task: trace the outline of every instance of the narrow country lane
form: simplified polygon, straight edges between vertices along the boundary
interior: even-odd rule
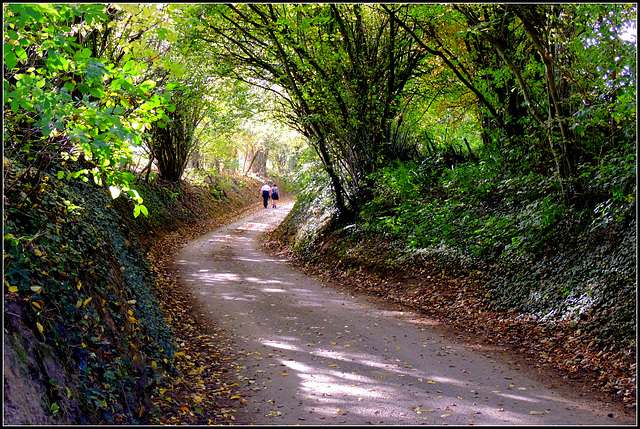
[[[533,425],[624,424],[619,419],[607,417],[611,411],[600,405],[562,396],[552,387],[561,381],[540,379],[539,374],[529,374],[522,368],[446,338],[422,319],[414,315],[376,308],[368,301],[334,289],[291,267],[285,262],[263,252],[256,238],[260,233],[273,228],[286,216],[293,204],[284,202],[276,209],[263,209],[187,244],[176,257],[180,281],[195,298],[210,324],[226,329],[244,358],[236,377],[246,403],[237,406],[236,423],[269,425],[376,424],[396,425],[435,424]]]

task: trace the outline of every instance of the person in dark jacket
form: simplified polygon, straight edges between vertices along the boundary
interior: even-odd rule
[[[271,197],[273,205],[272,206],[273,208],[277,208],[276,204],[279,197],[278,191],[276,183],[273,183],[273,185],[271,188]]]

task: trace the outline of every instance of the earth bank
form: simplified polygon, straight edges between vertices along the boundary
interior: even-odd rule
[[[67,181],[56,179],[58,166],[52,165],[39,185],[42,189],[31,208],[25,206],[22,192],[5,193],[4,336],[4,424],[141,424],[156,418],[152,398],[159,385],[167,379],[179,377],[181,369],[174,363],[180,359],[179,344],[175,344],[175,327],[162,307],[173,304],[161,289],[167,280],[146,253],[152,245],[179,231],[181,236],[201,233],[259,202],[257,191],[260,182],[253,178],[222,178],[216,183],[201,185],[140,182],[138,188],[151,215],[133,219],[133,204],[123,199],[112,200],[104,189],[77,180]],[[20,174],[5,163],[5,175]],[[72,202],[66,210],[63,201]]]

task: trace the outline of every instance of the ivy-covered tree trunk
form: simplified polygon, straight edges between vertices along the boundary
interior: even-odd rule
[[[171,182],[176,182],[180,180],[189,160],[189,158],[195,146],[193,138],[195,125],[190,123],[183,118],[184,112],[179,108],[169,115],[172,120],[163,124],[157,123],[153,124],[152,129],[151,150],[159,171],[159,175],[161,179]]]
[[[173,90],[172,97],[175,108],[166,112],[165,120],[154,123],[151,129],[151,137],[149,141],[149,150],[158,168],[160,178],[172,182],[176,182],[180,180],[186,168],[198,145],[198,137],[195,130],[207,113],[207,107],[201,92],[183,87]]]

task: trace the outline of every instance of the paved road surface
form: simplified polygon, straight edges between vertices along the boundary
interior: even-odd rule
[[[443,424],[524,425],[633,424],[615,409],[560,395],[553,387],[563,381],[543,379],[519,366],[447,338],[426,321],[412,314],[376,308],[371,302],[331,288],[289,266],[285,262],[262,252],[256,238],[260,233],[275,227],[291,209],[292,203],[282,203],[277,209],[262,209],[228,226],[212,232],[186,245],[175,258],[181,281],[200,303],[204,315],[212,325],[227,329],[242,357],[236,376],[245,401],[236,414],[237,424],[294,425],[342,424],[347,425],[383,424],[390,425]]]

